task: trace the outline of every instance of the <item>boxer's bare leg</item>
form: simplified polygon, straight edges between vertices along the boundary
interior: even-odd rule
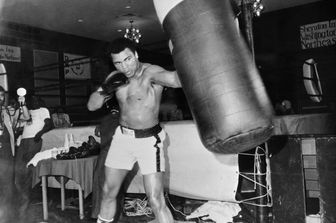
[[[124,179],[129,171],[128,170],[116,169],[111,168],[105,166],[105,182],[103,187],[103,191],[101,204],[99,216],[102,219],[110,221],[114,218],[116,213],[117,207],[117,199],[119,191]]]
[[[150,204],[156,218],[156,222],[161,223],[173,223],[174,221],[171,213],[166,204],[164,197],[163,177],[163,173],[159,171],[159,173],[148,174],[143,176],[144,180],[144,185],[147,197],[148,197]]]

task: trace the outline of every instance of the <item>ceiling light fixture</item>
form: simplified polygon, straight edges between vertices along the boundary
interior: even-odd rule
[[[253,4],[253,13],[257,16],[259,17],[261,13],[264,9],[264,7],[262,3],[260,2],[263,0],[255,0]]]
[[[126,28],[125,32],[124,37],[133,41],[137,43],[139,43],[140,37],[141,39],[141,34],[138,28],[133,27],[133,22],[135,21],[131,20],[129,21],[130,23],[130,27],[128,28]]]

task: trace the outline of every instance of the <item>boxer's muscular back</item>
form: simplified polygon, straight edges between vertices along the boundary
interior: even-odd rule
[[[127,127],[137,129],[143,129],[152,127],[158,123],[159,107],[163,89],[161,85],[154,84],[146,73],[146,69],[150,66],[146,64],[141,72],[133,77],[129,78],[129,82],[126,86],[120,87],[116,93],[117,98],[119,102],[120,110],[120,124]]]

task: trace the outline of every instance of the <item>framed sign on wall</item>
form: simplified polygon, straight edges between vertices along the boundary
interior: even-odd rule
[[[90,58],[85,56],[79,55],[74,54],[64,53],[64,71],[65,79],[72,79],[79,80],[90,79],[91,77],[91,71]]]

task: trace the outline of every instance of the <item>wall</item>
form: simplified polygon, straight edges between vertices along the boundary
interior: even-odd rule
[[[333,64],[336,60],[336,40],[335,27],[331,28],[333,45],[307,49],[302,49],[300,37],[300,27],[309,24],[326,21],[335,20],[336,2],[330,0],[319,2],[263,14],[259,17],[254,19],[254,38],[256,58],[256,62],[258,66],[273,104],[282,100],[287,99],[291,101],[294,107],[295,113],[303,113],[330,112],[335,111],[336,97],[336,92],[333,87],[336,86],[336,77]],[[323,93],[323,97],[320,103],[314,102],[310,99],[306,92],[303,82],[302,75],[302,67],[305,60],[313,57],[317,64],[317,68],[321,83]]]

